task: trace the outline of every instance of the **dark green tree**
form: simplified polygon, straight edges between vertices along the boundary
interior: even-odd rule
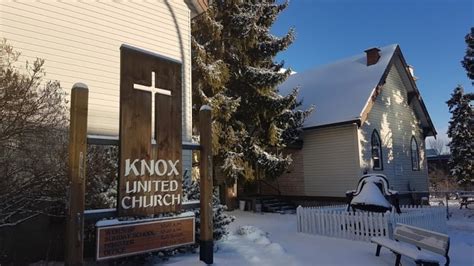
[[[277,88],[291,73],[291,69],[283,69],[284,62],[278,63],[274,61],[277,54],[290,46],[294,39],[294,32],[292,28],[283,38],[270,34],[270,29],[280,13],[287,7],[287,2],[280,4],[273,0],[251,1],[222,0],[213,1],[208,11],[193,21],[192,25],[193,71],[193,97],[196,107],[205,104],[212,106],[215,162],[229,178],[238,178],[253,179],[256,168],[265,173],[265,177],[276,178],[291,164],[291,157],[282,155],[281,151],[289,144],[297,139],[304,120],[312,110],[297,110],[297,89],[287,96],[280,95]]]
[[[462,185],[468,184],[473,182],[474,171],[473,167],[474,159],[473,157],[474,153],[473,133],[474,123],[473,112],[471,103],[474,99],[474,93],[465,93],[463,87],[459,85],[454,90],[450,98],[447,102],[449,110],[451,114],[451,119],[449,123],[448,136],[452,139],[449,144],[451,156],[448,165],[450,169],[450,175],[458,181]],[[466,54],[461,62],[467,73],[469,79],[474,80],[474,28],[471,28],[471,32],[465,36],[465,40],[467,47]]]
[[[229,233],[227,226],[235,220],[235,217],[226,213],[227,207],[221,204],[216,189],[213,192],[212,207],[213,205],[213,240],[219,240],[225,236]],[[199,180],[195,181],[191,179],[187,179],[183,183],[183,191],[184,197],[188,200],[200,200],[200,193]],[[196,228],[196,239],[200,239],[200,209],[198,208],[193,210],[194,214],[195,212],[196,222],[195,226]]]
[[[449,162],[450,175],[457,180],[462,185],[472,181],[474,174],[474,170],[473,165],[474,161],[473,157],[474,151],[473,135],[472,125],[473,113],[470,101],[473,99],[472,94],[465,94],[464,90],[461,86],[457,86],[451,95],[451,99],[447,101],[448,106],[451,114],[451,120],[449,121],[448,136],[452,139],[449,144],[451,155]]]
[[[86,209],[91,209],[112,208],[116,207],[118,180],[118,146],[88,145],[87,151],[86,172],[86,178],[85,201]]]
[[[472,31],[465,36],[465,41],[467,46],[466,50],[466,54],[461,62],[463,66],[466,70],[468,78],[472,80],[474,80],[474,32],[474,27],[470,29]]]

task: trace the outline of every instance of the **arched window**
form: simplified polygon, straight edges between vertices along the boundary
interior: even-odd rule
[[[377,131],[378,130],[374,130],[371,137],[371,154],[372,160],[373,170],[383,170],[382,151],[382,147],[380,137]]]
[[[411,146],[410,144],[411,150],[411,156],[412,166],[412,170],[416,171],[420,170],[420,165],[419,150],[417,142],[414,136],[411,139]]]

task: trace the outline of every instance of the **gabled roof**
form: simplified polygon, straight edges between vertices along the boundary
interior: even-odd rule
[[[408,67],[397,43],[380,48],[380,58],[376,64],[367,66],[367,58],[365,52],[345,59],[343,59],[325,66],[292,75],[279,87],[280,93],[284,95],[289,94],[294,87],[300,87],[298,99],[303,101],[302,110],[314,105],[316,110],[305,120],[304,129],[321,127],[347,123],[362,123],[371,106],[370,102],[378,87],[384,84],[389,69],[394,63],[394,55],[398,55],[407,72]],[[421,121],[428,135],[436,135],[436,132],[413,80],[410,74],[411,85],[414,97],[418,99],[414,110],[421,115]]]

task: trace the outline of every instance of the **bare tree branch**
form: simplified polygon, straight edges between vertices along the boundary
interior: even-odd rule
[[[433,138],[428,141],[429,146],[436,154],[436,156],[438,156],[446,153],[447,149],[447,142],[444,140],[439,138],[435,139]]]
[[[68,120],[66,114],[67,103],[64,92],[57,81],[43,81],[45,73],[43,68],[44,60],[38,59],[21,67],[18,63],[20,53],[16,52],[4,39],[0,44],[0,190],[0,224],[7,224],[14,225],[38,213],[51,211],[53,205],[58,203],[64,205],[66,193],[67,161],[67,127]],[[43,201],[44,196],[53,199],[54,203]]]

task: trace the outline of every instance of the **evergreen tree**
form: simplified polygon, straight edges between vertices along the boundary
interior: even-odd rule
[[[465,41],[467,45],[466,54],[461,62],[464,68],[466,69],[469,79],[474,80],[474,26],[472,29],[471,27],[471,32],[465,36]],[[473,82],[474,85],[474,81]]]
[[[472,126],[473,112],[470,103],[472,99],[472,94],[465,94],[462,87],[458,86],[451,95],[451,99],[447,101],[450,113],[452,114],[450,122],[449,121],[448,136],[452,139],[449,145],[451,153],[451,157],[449,161],[450,175],[458,180],[461,185],[472,181],[474,174],[473,164],[474,162],[473,156],[474,152],[473,133]]]
[[[218,240],[228,234],[227,226],[236,219],[235,217],[230,215],[226,213],[227,207],[220,204],[219,198],[217,194],[217,190],[214,190],[212,203],[213,209],[213,236],[214,240]],[[190,179],[186,179],[183,183],[183,191],[184,197],[188,200],[200,200],[200,191],[199,182]],[[200,208],[194,210],[196,221],[195,227],[196,229],[196,234],[195,238],[200,240]]]
[[[283,62],[277,64],[274,59],[278,52],[285,50],[294,40],[294,32],[292,28],[283,38],[270,34],[270,28],[280,13],[287,7],[287,3],[277,4],[275,0],[247,1],[232,0],[226,1],[221,0],[212,2],[208,11],[192,22],[193,74],[193,99],[197,106],[204,104],[212,106],[215,164],[221,167],[229,178],[243,177],[247,179],[253,179],[256,168],[262,170],[266,177],[278,177],[291,162],[291,157],[281,155],[282,149],[297,139],[304,120],[311,110],[302,111],[296,110],[300,103],[296,101],[297,89],[287,96],[280,95],[277,88],[291,73],[291,69],[283,70]]]
[[[92,145],[88,145],[86,160],[86,178],[85,201],[86,209],[115,208],[117,199],[118,175],[118,146]]]

